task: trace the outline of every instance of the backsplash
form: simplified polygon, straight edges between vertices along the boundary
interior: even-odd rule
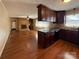
[[[47,30],[45,29],[49,30],[60,29],[71,30],[74,31],[72,30],[76,31],[79,29],[72,27],[68,27],[63,24],[58,24],[50,22],[40,21],[39,20],[36,24],[36,29],[43,29]]]
[[[68,27],[64,24],[56,24],[56,28],[68,30],[77,31],[78,29],[79,28],[72,27]]]

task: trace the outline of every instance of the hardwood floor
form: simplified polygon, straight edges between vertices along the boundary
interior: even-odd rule
[[[43,52],[39,52],[42,54],[37,58],[40,59],[79,59],[79,47],[75,45],[65,41],[61,40],[58,41],[54,44],[53,44],[48,48],[44,50],[40,50]]]
[[[17,31],[15,32],[14,30],[11,34],[10,38],[7,43],[3,52],[1,59],[36,59],[37,57],[36,56],[37,48],[37,44],[36,31],[19,31],[21,32]]]
[[[1,59],[79,59],[79,48],[77,46],[70,43],[62,40],[58,40],[57,42],[53,44],[49,47],[45,49],[41,49],[37,48],[38,46],[37,42],[38,42],[37,36],[37,32],[35,31],[19,31],[21,32],[17,31],[13,31],[12,33],[11,31],[11,35],[10,38],[7,42],[4,50],[2,55]]]

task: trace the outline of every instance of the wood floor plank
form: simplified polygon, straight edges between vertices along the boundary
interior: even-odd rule
[[[40,52],[43,54],[39,56],[41,57],[38,57],[38,59],[79,59],[79,48],[74,45],[74,44],[61,40],[58,41],[54,44],[53,44],[48,48],[43,51],[45,52]]]
[[[75,45],[71,43],[61,40],[61,39],[57,41],[49,47],[45,49],[40,49],[39,50],[38,45],[37,41],[38,43],[37,35],[37,31],[14,31],[12,32],[11,33],[10,38],[7,42],[5,48],[1,57],[1,59],[79,59],[79,48]]]
[[[1,59],[36,59],[37,57],[36,58],[37,46],[37,42],[36,33],[38,32],[34,31],[13,31],[11,34],[10,40],[8,40],[2,55]]]

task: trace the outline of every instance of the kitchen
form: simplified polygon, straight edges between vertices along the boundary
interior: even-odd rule
[[[38,6],[38,20],[37,24],[38,36],[38,55],[39,57],[37,58],[42,59],[75,59],[79,58],[79,53],[78,55],[79,47],[79,23],[78,25],[79,21],[79,17],[77,16],[79,16],[78,12],[79,14],[79,8],[69,9],[71,10],[66,10],[58,11],[52,10],[46,6],[41,4]]]
[[[78,14],[75,14],[79,12],[79,9],[78,8],[70,9],[72,10],[62,11],[56,11],[52,10],[49,8],[41,4],[38,6],[38,19],[37,23],[38,37],[38,47],[41,46],[42,48],[46,48],[57,41],[57,40],[61,39],[66,41],[71,42],[77,45],[78,48],[79,44],[79,36],[78,38],[79,31],[78,26],[79,26],[77,22],[79,21],[78,18]],[[73,25],[71,24],[75,22],[76,22],[76,26],[75,24]],[[74,22],[68,21],[70,20],[73,20],[74,20],[74,21],[72,21]],[[69,19],[69,20],[66,20],[68,19]],[[74,18],[75,19],[76,19],[75,21]],[[70,22],[72,23],[68,23]]]
[[[0,48],[0,59],[79,59],[79,1],[77,0],[3,0],[0,3],[2,7],[0,10],[1,10],[1,20],[0,27],[1,31],[0,38],[1,36],[0,43],[1,41]],[[6,38],[11,37],[8,39]],[[5,10],[6,8],[6,12]]]

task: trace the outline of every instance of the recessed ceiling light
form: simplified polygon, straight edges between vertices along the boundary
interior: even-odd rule
[[[63,0],[64,3],[67,3],[71,1],[72,0]]]

